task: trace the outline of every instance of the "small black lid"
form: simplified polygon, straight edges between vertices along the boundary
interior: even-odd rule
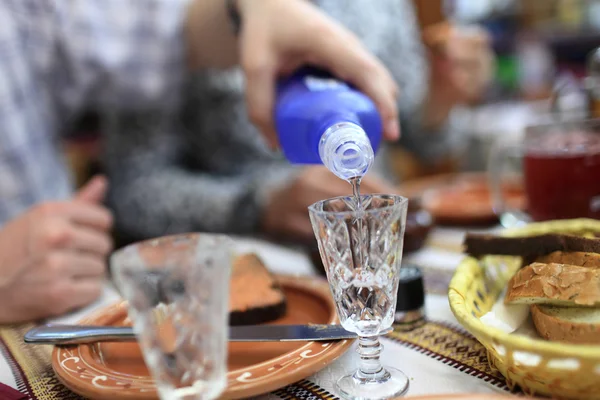
[[[400,276],[396,309],[399,312],[405,312],[417,310],[424,306],[425,300],[423,277],[421,270],[416,266],[409,264],[403,264],[400,270]]]

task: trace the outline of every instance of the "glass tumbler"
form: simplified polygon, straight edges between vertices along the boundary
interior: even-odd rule
[[[344,328],[359,335],[357,351],[360,357],[359,368],[352,374],[338,379],[336,387],[340,394],[349,399],[382,399],[402,395],[408,388],[408,378],[398,369],[381,366],[380,355],[383,348],[378,339],[379,335],[391,331],[396,305],[408,200],[400,196],[388,195],[365,195],[359,203],[352,197],[339,197],[318,202],[309,207],[309,213],[328,281],[336,304],[338,315]]]
[[[128,311],[146,363],[155,380],[160,398],[164,400],[186,399],[215,399],[222,393],[226,385],[228,322],[229,279],[233,254],[231,242],[226,236],[205,234],[184,234],[164,237],[133,244],[116,252],[110,259],[114,280],[122,295],[128,302]]]

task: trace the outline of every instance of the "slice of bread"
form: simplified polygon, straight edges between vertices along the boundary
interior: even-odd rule
[[[561,307],[538,305],[533,305],[531,308],[531,314],[536,329],[541,336],[549,340],[580,344],[600,344],[600,308],[583,308]]]
[[[585,306],[600,306],[600,269],[596,269],[570,265],[553,263],[549,264],[533,263],[519,270],[509,281],[505,298],[505,304],[546,304],[566,307]]]
[[[232,267],[230,282],[229,303],[229,325],[251,325],[270,322],[286,315],[287,305],[285,294],[275,279],[267,269],[259,257],[254,254],[244,254],[235,258]],[[166,311],[160,307],[167,307],[157,299],[158,306],[154,315],[159,319],[163,319]],[[123,326],[132,326],[131,321],[128,316],[123,322]]]
[[[548,264],[552,263],[565,264],[585,267],[590,268],[600,268],[600,254],[596,253],[580,252],[570,252],[556,251],[546,255],[535,258],[535,262]]]
[[[587,238],[578,236],[555,234],[547,234],[535,236],[523,237],[504,237],[486,234],[473,234],[471,233],[466,235],[464,242],[465,252],[470,255],[477,257],[485,255],[509,255],[527,257],[535,256],[534,257],[546,255],[556,251],[569,252],[577,252],[600,253],[600,239],[596,238]]]
[[[254,254],[244,254],[234,259],[230,284],[230,312],[229,317],[230,325],[253,325],[272,321],[282,317],[286,314],[287,305],[285,294],[273,276],[267,269],[258,256]]]

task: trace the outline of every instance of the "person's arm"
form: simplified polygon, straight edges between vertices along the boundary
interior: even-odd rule
[[[418,112],[407,113],[401,110],[401,125],[405,134],[401,140],[402,145],[416,155],[422,166],[435,168],[449,162],[449,157],[464,148],[463,134],[467,128],[460,112],[468,104],[480,98],[491,80],[494,60],[486,33],[477,29],[465,32],[446,24],[430,26],[425,35],[426,54],[429,67],[426,96]]]
[[[442,125],[448,118],[454,107],[468,105],[481,99],[493,76],[494,70],[494,58],[489,36],[486,31],[477,26],[463,28],[447,23],[440,23],[426,27],[423,33],[423,41],[427,50],[430,68],[429,81],[429,90],[424,115],[426,127],[433,129]]]
[[[59,202],[49,202],[33,207],[7,222],[0,230],[0,324],[18,323],[57,316],[89,304],[99,296],[105,283],[106,259],[112,250],[112,242],[109,235],[112,225],[112,216],[102,204],[107,185],[106,179],[97,177],[84,186],[73,198]]]
[[[106,164],[111,181],[110,205],[115,214],[118,235],[122,241],[133,241],[170,234],[193,231],[220,232],[234,234],[266,234],[278,240],[290,240],[309,244],[314,238],[307,211],[309,205],[321,199],[351,194],[351,185],[335,176],[323,166],[292,166],[283,160],[259,155],[250,143],[239,140],[251,132],[230,135],[237,130],[249,130],[249,124],[237,119],[234,111],[228,120],[229,124],[221,126],[214,124],[220,120],[218,108],[204,109],[204,113],[213,116],[211,129],[200,129],[202,124],[186,121],[194,130],[181,142],[168,123],[162,124],[148,116],[121,116],[114,119],[107,147]],[[365,193],[393,192],[393,188],[370,174],[363,181],[361,190]],[[206,139],[195,144],[193,139],[198,137]],[[232,111],[236,109],[235,102],[229,103]]]
[[[188,64],[192,69],[211,68],[227,68],[239,63],[238,39],[240,33],[235,31],[236,25],[229,12],[228,6],[234,8],[233,12],[239,16],[239,4],[237,0],[227,4],[227,0],[204,0],[192,2],[185,22],[185,29],[187,48],[187,58]]]
[[[115,214],[116,228],[120,236],[127,240],[136,240],[178,232],[199,231],[236,233],[240,234],[257,233],[260,229],[261,215],[273,189],[278,188],[297,174],[296,169],[286,163],[265,160],[243,163],[238,156],[221,162],[230,164],[231,169],[243,167],[239,172],[226,171],[213,165],[209,167],[210,159],[226,153],[227,149],[216,143],[220,134],[216,130],[201,132],[195,131],[184,134],[167,120],[158,120],[149,114],[113,116],[107,135],[105,164],[111,180],[109,203]],[[192,141],[197,138],[204,138],[199,144]],[[195,129],[199,124],[192,123]]]
[[[365,43],[377,44],[369,50],[377,51],[385,65],[389,67],[400,88],[400,96],[397,105],[399,111],[402,134],[399,144],[415,156],[420,166],[433,167],[446,161],[464,141],[460,139],[462,122],[455,116],[454,109],[480,94],[489,75],[489,48],[478,41],[473,45],[472,40],[449,34],[440,35],[443,46],[437,43],[437,37],[424,43],[410,0],[384,0],[371,7],[368,21],[378,20],[379,24],[363,27],[361,20],[353,19],[356,9],[367,8],[368,0],[354,0],[347,3],[355,7],[354,11],[332,6],[337,5],[337,1],[327,2],[330,13],[358,33]],[[388,150],[385,145],[376,161],[376,169],[389,178],[393,177],[388,164],[404,164],[404,161],[389,159],[398,152]]]
[[[218,21],[224,18],[224,8],[213,8],[216,13],[192,12],[194,5],[225,6],[222,0],[74,0],[56,1],[32,0],[0,2],[0,91],[0,110],[4,115],[0,122],[0,170],[7,171],[0,184],[0,192],[9,204],[0,206],[1,220],[37,202],[47,199],[69,197],[69,181],[65,166],[58,155],[54,135],[65,128],[65,122],[87,106],[108,107],[124,110],[154,110],[158,113],[175,107],[189,47],[195,49],[212,63],[219,54],[238,54],[247,82],[246,98],[251,117],[273,145],[277,142],[272,121],[275,81],[277,77],[306,63],[314,63],[353,83],[374,99],[384,118],[387,138],[392,139],[398,136],[397,110],[394,105],[397,89],[389,73],[378,60],[365,50],[356,37],[321,13],[306,0],[237,0],[243,24],[237,47],[207,47],[212,36],[227,37],[229,24],[211,28],[199,16]],[[196,35],[186,36],[188,26],[207,27]],[[36,164],[36,171],[31,171],[31,164]]]
[[[84,108],[110,106],[122,109],[154,109],[159,112],[171,106],[179,94],[178,82],[181,78],[184,62],[183,26],[189,0],[59,0],[0,1],[0,129],[0,225],[36,204],[44,201],[68,199],[73,189],[66,163],[62,157],[57,136],[66,130],[69,122]]]
[[[328,70],[339,78],[350,82],[374,100],[381,114],[384,124],[384,137],[391,140],[399,136],[397,111],[394,105],[397,94],[397,87],[390,74],[380,61],[367,51],[358,38],[340,24],[329,18],[310,2],[305,0],[236,0],[241,22],[241,28],[237,45],[240,64],[244,72],[246,83],[246,101],[250,118],[274,147],[277,142],[272,116],[275,94],[275,82],[278,77],[292,72],[303,65],[312,64]],[[225,18],[224,1],[214,0],[195,0],[187,24],[189,28],[189,45],[199,52],[191,58],[200,66],[210,66],[211,61],[233,62],[231,47],[235,42],[231,36],[231,24],[221,24]],[[212,22],[196,23],[210,18]],[[215,58],[220,53],[222,57]]]
[[[335,176],[323,166],[294,166],[266,149],[256,130],[247,119],[243,99],[243,79],[239,71],[224,72],[212,71],[198,74],[185,86],[188,90],[182,115],[178,116],[179,126],[175,134],[167,120],[162,126],[149,116],[121,116],[114,119],[107,145],[109,173],[112,183],[111,204],[115,210],[122,234],[127,241],[170,233],[194,230],[240,233],[263,233],[276,238],[311,242],[314,238],[307,211],[308,206],[320,199],[351,194],[351,185]],[[362,183],[363,192],[390,192],[391,188],[370,175]]]

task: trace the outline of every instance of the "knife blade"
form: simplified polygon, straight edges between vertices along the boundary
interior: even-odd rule
[[[357,338],[356,334],[345,330],[341,325],[326,325],[311,324],[307,325],[267,325],[235,326],[229,328],[229,342],[264,342],[295,341],[331,341]],[[33,328],[24,335],[24,342],[30,344],[46,344],[57,345],[80,344],[99,342],[129,342],[137,340],[132,327],[98,326],[70,325],[44,325]]]

